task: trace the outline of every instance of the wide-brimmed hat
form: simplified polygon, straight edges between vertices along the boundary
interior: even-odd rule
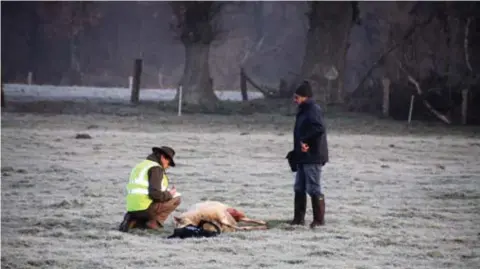
[[[174,155],[175,155],[175,151],[171,148],[166,146],[161,146],[163,147],[153,147],[152,150],[155,153],[160,153],[165,155],[170,161],[170,166],[175,167],[175,163],[173,159]]]

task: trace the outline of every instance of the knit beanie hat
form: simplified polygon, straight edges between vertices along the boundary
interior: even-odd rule
[[[313,95],[313,93],[309,82],[307,81],[303,81],[303,83],[296,89],[295,94],[304,97],[312,97]]]

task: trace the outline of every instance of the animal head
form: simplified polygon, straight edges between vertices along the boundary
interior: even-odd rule
[[[245,214],[242,212],[234,208],[228,208],[227,211],[237,222],[244,218],[245,218]]]
[[[176,228],[180,228],[185,227],[191,224],[193,224],[191,220],[188,218],[181,217],[175,216],[173,216],[174,222],[174,224]]]

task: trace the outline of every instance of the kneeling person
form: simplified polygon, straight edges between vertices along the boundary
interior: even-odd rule
[[[152,152],[147,158],[138,164],[132,169],[127,187],[126,206],[127,212],[124,217],[123,221],[120,225],[119,230],[125,232],[132,228],[138,227],[158,230],[162,228],[165,221],[168,217],[180,204],[180,198],[175,188],[168,190],[168,178],[165,172],[167,168],[176,166],[173,159],[175,152],[171,147],[153,147]]]

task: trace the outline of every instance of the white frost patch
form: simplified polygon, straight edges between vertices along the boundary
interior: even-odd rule
[[[117,88],[113,87],[109,88],[95,87],[67,86],[35,85],[17,84],[4,84],[4,92],[6,97],[10,100],[35,101],[94,101],[106,101],[118,103],[130,103],[131,90],[127,88]],[[140,101],[162,101],[173,100],[177,91],[176,89],[141,89],[139,97]],[[217,97],[222,100],[242,101],[242,99],[240,91],[216,91]],[[254,99],[263,98],[262,94],[258,92],[248,92],[249,99]]]

